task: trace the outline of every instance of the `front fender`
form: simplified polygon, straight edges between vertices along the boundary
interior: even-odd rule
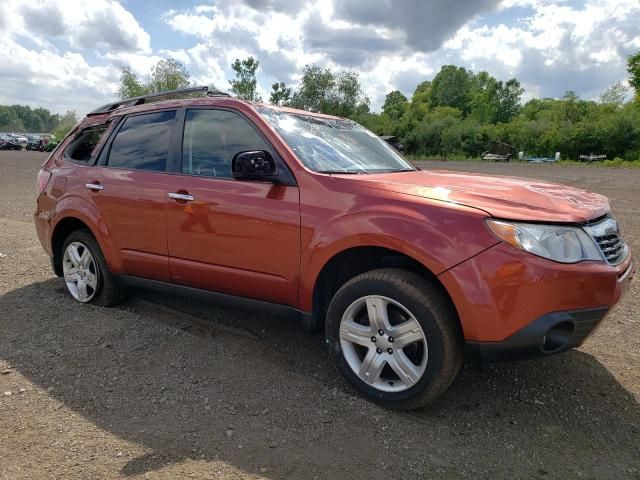
[[[396,205],[387,205],[333,218],[318,226],[303,228],[303,247],[301,259],[300,308],[311,312],[312,306],[313,290],[317,279],[324,266],[335,256],[348,249],[356,247],[382,247],[401,253],[419,262],[436,275],[441,273],[491,246],[496,242],[483,225],[482,218],[479,214],[464,207],[441,208],[435,207],[420,209],[403,207]]]

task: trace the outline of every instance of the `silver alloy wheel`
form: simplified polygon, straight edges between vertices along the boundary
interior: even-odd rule
[[[409,310],[398,302],[384,296],[370,295],[357,300],[348,307],[342,317],[339,331],[341,348],[346,361],[354,372],[365,383],[379,390],[387,392],[399,392],[409,389],[419,381],[425,373],[428,360],[428,347],[426,337],[420,324]]]
[[[63,274],[68,290],[75,299],[83,303],[89,302],[94,296],[97,289],[99,272],[96,261],[86,245],[80,242],[72,242],[66,247],[63,258]]]

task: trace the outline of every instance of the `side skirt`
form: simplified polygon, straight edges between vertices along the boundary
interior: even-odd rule
[[[311,313],[302,311],[294,307],[282,304],[259,300],[218,292],[165,282],[127,275],[119,275],[117,278],[119,283],[124,287],[148,289],[166,293],[198,298],[216,303],[222,305],[251,311],[264,312],[277,316],[283,317],[300,322],[301,326],[303,330],[311,333],[314,331],[311,327],[313,323],[313,317]]]

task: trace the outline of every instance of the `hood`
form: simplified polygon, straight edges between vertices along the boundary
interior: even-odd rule
[[[339,176],[342,180],[368,187],[463,205],[480,209],[497,218],[526,221],[570,222],[575,223],[585,222],[604,215],[610,211],[608,199],[604,196],[567,186],[539,181],[532,179],[465,173],[439,170],[437,171],[419,171],[382,174]]]

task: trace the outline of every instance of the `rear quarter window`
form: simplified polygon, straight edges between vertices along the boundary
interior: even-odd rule
[[[64,154],[65,160],[71,161],[77,163],[88,163],[93,156],[96,148],[108,128],[108,125],[99,125],[101,126],[91,127],[80,132],[65,149]]]

